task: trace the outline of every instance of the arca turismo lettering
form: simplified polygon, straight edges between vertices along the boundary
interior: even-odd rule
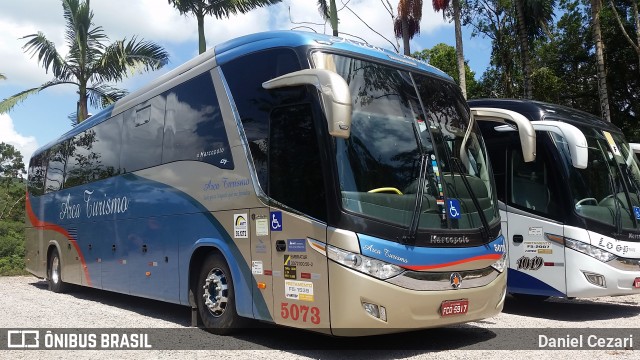
[[[94,195],[95,190],[84,190],[85,213],[85,217],[89,218],[108,215],[124,213],[128,211],[130,201],[126,196],[118,197],[109,197],[104,193],[102,198]],[[82,213],[82,208],[80,204],[73,204],[71,201],[71,194],[69,194],[64,202],[61,204],[60,219],[78,219]]]

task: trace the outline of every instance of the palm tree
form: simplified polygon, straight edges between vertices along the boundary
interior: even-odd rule
[[[281,2],[281,0],[168,0],[168,3],[172,5],[182,14],[192,14],[196,17],[198,25],[199,45],[199,52],[200,54],[206,51],[206,44],[204,30],[204,15],[212,15],[216,18],[219,19],[240,13],[244,14],[256,8],[275,4]]]
[[[459,85],[465,99],[467,98],[466,83],[466,72],[464,58],[463,43],[461,29],[461,5],[460,0],[437,0],[433,0],[432,4],[435,11],[442,11],[445,17],[445,11],[452,5],[454,24],[455,29],[456,49],[457,64],[459,79]]]
[[[116,41],[109,45],[103,44],[108,38],[101,27],[93,25],[93,13],[90,8],[90,0],[62,0],[63,11],[66,24],[65,39],[70,52],[63,58],[57,51],[54,43],[47,39],[42,32],[25,36],[21,39],[29,39],[23,47],[25,51],[38,56],[38,61],[47,71],[52,70],[54,79],[39,86],[18,93],[0,102],[0,113],[7,113],[17,104],[31,95],[53,86],[67,84],[78,86],[77,122],[79,123],[88,117],[87,100],[94,106],[106,106],[123,96],[126,92],[111,86],[107,83],[120,81],[132,70],[157,70],[168,63],[168,55],[161,46],[151,42],[139,40],[134,36],[130,40],[124,39]]]
[[[330,22],[333,34],[333,36],[339,36],[338,29],[338,25],[337,8],[335,0],[329,0],[329,3],[327,3],[327,0],[318,0],[318,7],[322,17],[326,22],[327,20]]]
[[[611,122],[609,104],[607,91],[606,70],[604,60],[604,46],[602,40],[602,36],[600,22],[600,15],[602,8],[602,0],[590,0],[591,6],[592,25],[596,50],[597,77],[598,81],[598,90],[602,117],[607,121]]]
[[[515,7],[517,18],[517,31],[519,39],[524,78],[524,97],[530,100],[533,96],[533,92],[531,82],[532,71],[530,63],[530,39],[541,36],[548,23],[552,20],[555,4],[556,0],[515,0]]]
[[[422,16],[423,0],[400,0],[398,4],[398,13],[394,23],[394,31],[397,38],[402,38],[403,42],[404,55],[411,56],[409,40],[413,38],[415,35],[420,33],[420,23]]]

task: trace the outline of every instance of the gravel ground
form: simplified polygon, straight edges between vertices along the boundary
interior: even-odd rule
[[[190,310],[185,307],[150,300],[75,286],[66,294],[56,294],[47,290],[46,283],[34,277],[0,277],[0,329],[42,328],[46,329],[69,328],[133,328],[156,329],[180,328],[171,335],[188,337],[191,342],[195,339],[207,350],[20,350],[2,350],[0,358],[11,359],[67,359],[72,357],[80,359],[209,359],[296,359],[300,358],[329,359],[351,358],[358,359],[464,359],[523,359],[536,356],[545,358],[571,359],[576,357],[594,359],[640,359],[637,350],[516,350],[539,334],[556,334],[553,329],[562,329],[561,333],[566,334],[565,329],[580,329],[586,334],[628,334],[629,328],[634,335],[633,347],[640,350],[640,294],[631,296],[582,300],[553,299],[542,303],[526,303],[508,297],[503,313],[493,318],[452,327],[368,338],[345,339],[328,337],[303,331],[256,324],[258,328],[247,330],[237,335],[224,337],[215,336],[198,329],[190,328]],[[330,343],[335,350],[316,350]]]

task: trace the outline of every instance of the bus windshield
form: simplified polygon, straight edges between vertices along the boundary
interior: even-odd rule
[[[580,216],[616,227],[618,232],[624,229],[633,230],[638,228],[638,219],[640,215],[640,171],[632,150],[621,134],[611,133],[597,129],[579,126],[587,140],[589,161],[586,169],[578,169],[572,166],[568,147],[565,140],[557,134],[551,134],[553,140],[560,151],[562,158],[569,173],[569,185],[576,212]]]
[[[350,139],[334,139],[335,153],[343,208],[362,215],[405,227],[415,222],[418,229],[476,229],[498,220],[497,203],[494,197],[492,177],[484,144],[477,127],[469,123],[469,111],[461,94],[454,84],[436,78],[346,56],[316,52],[313,57],[315,67],[335,71],[345,79],[351,91],[353,111]]]

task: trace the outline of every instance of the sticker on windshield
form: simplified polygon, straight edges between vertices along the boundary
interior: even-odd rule
[[[640,207],[634,206],[633,205],[633,210],[635,217],[635,218],[640,220]]]
[[[461,218],[460,208],[460,204],[459,200],[455,199],[448,199],[447,202],[447,206],[449,217],[453,219],[457,219]]]
[[[603,133],[613,153],[617,156],[621,156],[621,154],[618,147],[615,142],[610,133],[606,131],[603,131]]]

